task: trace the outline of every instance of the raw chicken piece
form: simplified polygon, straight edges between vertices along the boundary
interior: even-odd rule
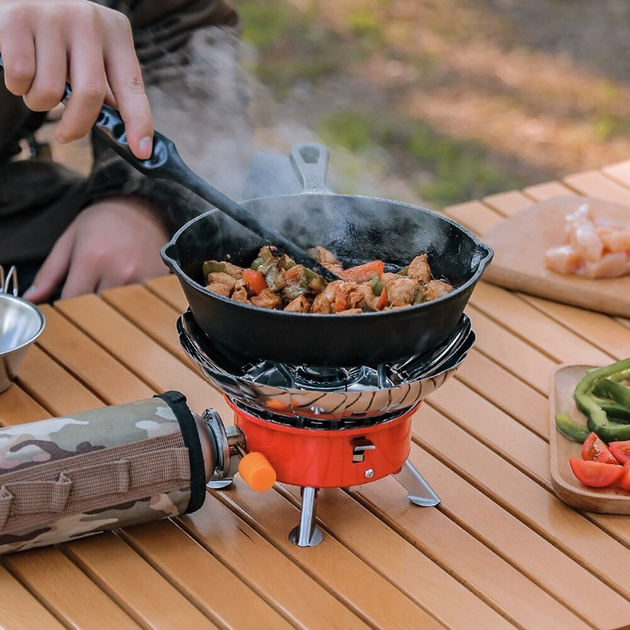
[[[596,262],[600,260],[603,254],[604,246],[593,224],[589,223],[584,223],[574,224],[569,234],[569,243],[578,254],[587,261]]]
[[[585,261],[577,270],[575,274],[592,279],[603,278],[615,278],[620,277],[628,273],[628,255],[624,252],[610,253],[604,254],[600,260],[596,262]]]
[[[630,212],[611,216],[600,213],[594,216],[586,202],[580,206],[573,214],[566,216],[565,235],[565,245],[549,249],[545,254],[545,264],[548,269],[564,275],[578,275],[589,279],[606,278],[615,278],[630,274]]]
[[[601,228],[597,230],[597,232],[605,248],[606,249],[613,253],[620,252],[630,251],[630,231],[622,230],[617,230],[610,228]]]
[[[580,264],[581,259],[578,253],[569,245],[565,245],[558,247],[552,248],[547,251],[545,255],[545,265],[551,270],[564,275],[568,275],[575,274]]]

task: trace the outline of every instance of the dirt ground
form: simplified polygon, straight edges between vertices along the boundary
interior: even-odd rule
[[[327,143],[341,176],[339,185],[351,192],[373,194],[378,190],[437,207],[524,185],[533,184],[630,158],[630,4],[623,0],[375,0],[235,0],[244,22],[245,57],[255,85],[254,109],[260,142],[283,150],[310,135]]]
[[[330,182],[337,191],[386,197],[439,209],[447,205],[558,178],[568,174],[630,159],[630,2],[623,0],[352,0],[232,0],[243,20],[243,65],[252,87],[251,117],[255,125],[258,148],[286,154],[293,144],[320,140],[331,150]],[[70,165],[84,171],[88,165],[86,142],[52,148]]]

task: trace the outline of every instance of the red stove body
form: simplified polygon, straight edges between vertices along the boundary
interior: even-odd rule
[[[275,471],[277,480],[284,483],[303,487],[326,488],[355,486],[380,479],[399,472],[409,455],[411,439],[411,417],[417,410],[419,403],[399,413],[390,413],[380,418],[367,421],[339,422],[323,419],[317,423],[304,418],[303,426],[298,426],[279,415],[269,415],[264,418],[259,414],[226,397],[229,405],[235,412],[235,422],[245,437],[248,452],[263,453]]]

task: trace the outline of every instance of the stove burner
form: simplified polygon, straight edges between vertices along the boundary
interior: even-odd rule
[[[350,387],[362,379],[368,369],[364,367],[346,368],[312,368],[308,366],[299,366],[294,369],[293,375],[295,384],[307,388],[328,390],[343,389],[345,392]]]
[[[245,378],[249,378],[255,383],[280,387],[295,387],[299,389],[325,391],[356,392],[393,387],[391,380],[386,376],[385,371],[363,366],[351,368],[320,368],[308,366],[293,366],[264,361],[259,363],[245,366],[243,370]]]
[[[399,363],[341,368],[326,368],[302,365],[294,366],[263,360],[257,361],[232,352],[209,339],[198,326],[191,312],[187,310],[177,321],[180,342],[186,352],[212,384],[223,393],[252,407],[270,411],[278,415],[316,418],[321,422],[335,422],[343,418],[359,418],[379,416],[390,411],[408,410],[451,377],[474,343],[475,337],[468,317],[464,315],[451,335],[439,346]]]
[[[334,431],[367,428],[382,424],[395,419],[406,413],[410,413],[412,408],[383,413],[377,416],[365,417],[346,417],[338,419],[322,418],[315,416],[281,415],[273,411],[253,407],[245,404],[228,396],[228,399],[234,407],[255,418],[281,426],[303,429]]]

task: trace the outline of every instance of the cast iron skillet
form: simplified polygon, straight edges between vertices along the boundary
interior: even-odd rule
[[[303,249],[318,245],[328,248],[342,261],[352,265],[380,258],[393,270],[407,265],[417,255],[427,251],[434,276],[448,281],[456,287],[452,293],[440,299],[404,309],[345,316],[292,313],[261,308],[236,302],[205,290],[201,270],[204,260],[228,260],[240,266],[249,266],[265,242],[217,210],[211,210],[185,224],[162,250],[163,260],[178,277],[195,319],[211,340],[228,352],[290,364],[329,367],[346,367],[394,362],[427,350],[443,341],[456,326],[475,285],[492,258],[493,252],[466,229],[441,214],[422,208],[390,200],[332,193],[325,185],[328,157],[327,149],[320,144],[308,143],[292,147],[290,160],[304,186],[300,194],[260,198],[241,202],[241,206]]]
[[[156,132],[152,157],[141,161],[131,153],[120,113],[104,104],[94,128],[120,156],[146,176],[173,180],[222,210],[211,210],[184,225],[162,250],[162,258],[178,277],[196,321],[209,337],[228,352],[290,364],[329,367],[346,367],[394,362],[422,353],[441,343],[456,326],[473,289],[494,253],[463,227],[441,215],[422,208],[383,199],[334,194],[324,185],[329,154],[323,145],[305,144],[294,147],[289,156],[303,183],[302,194],[263,198],[237,204],[187,168],[171,140]],[[332,279],[330,272],[304,254],[304,249],[321,244],[347,263],[355,264],[381,258],[393,270],[406,265],[417,255],[427,251],[434,276],[448,280],[457,290],[438,300],[405,309],[348,316],[303,314],[263,309],[227,299],[205,290],[200,267],[206,259],[229,259],[237,265],[249,266],[262,245],[270,243],[270,236],[282,242],[274,242],[299,261]],[[63,101],[68,98],[72,90],[67,84]]]

